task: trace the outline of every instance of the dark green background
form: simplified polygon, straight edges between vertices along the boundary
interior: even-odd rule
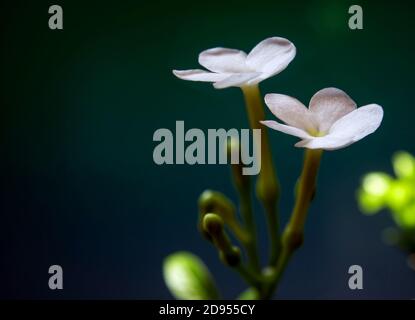
[[[1,71],[0,242],[0,298],[170,298],[161,276],[162,258],[173,251],[187,249],[201,256],[216,277],[226,298],[233,297],[245,287],[237,276],[219,263],[215,252],[196,231],[197,197],[206,188],[215,188],[235,198],[226,166],[158,166],[153,163],[153,131],[163,127],[174,129],[175,120],[184,120],[187,128],[247,128],[247,122],[241,92],[238,88],[215,90],[208,84],[181,81],[172,75],[171,69],[197,68],[197,54],[204,49],[219,46],[250,50],[255,44],[269,36],[283,36],[295,43],[298,55],[284,72],[260,84],[263,94],[273,92],[291,95],[306,103],[317,90],[331,86],[343,89],[360,104],[377,103],[384,107],[385,115],[382,125],[376,133],[345,149],[324,154],[318,190],[307,225],[305,244],[290,264],[281,286],[280,298],[413,298],[415,294],[415,274],[407,268],[404,254],[381,243],[381,230],[393,223],[386,213],[369,218],[359,213],[355,200],[355,191],[364,172],[375,170],[390,171],[390,157],[394,151],[402,149],[415,153],[413,119],[415,115],[414,82],[414,10],[409,1],[188,1],[14,1],[1,4]],[[281,208],[285,222],[292,204],[294,183],[300,172],[303,150],[294,148],[295,138],[272,131],[271,142],[283,189]],[[64,31],[53,31],[48,28],[48,6],[59,3],[64,9]],[[48,290],[48,266],[59,263],[64,269],[64,291]],[[352,31],[348,28],[348,6],[359,3],[364,9],[364,30]],[[364,291],[348,290],[348,266],[358,264],[364,268]],[[267,253],[265,229],[261,213],[258,209],[263,259]]]

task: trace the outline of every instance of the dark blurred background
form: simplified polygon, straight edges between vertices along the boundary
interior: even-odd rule
[[[186,128],[248,128],[241,91],[237,88],[216,90],[209,84],[180,81],[171,74],[172,69],[198,68],[197,54],[204,49],[220,46],[249,50],[258,42],[270,36],[282,36],[294,42],[298,55],[284,72],[261,83],[262,94],[276,92],[294,96],[306,103],[317,90],[331,85],[343,89],[360,105],[376,102],[385,108],[384,122],[375,134],[345,149],[324,154],[317,195],[310,212],[304,245],[291,262],[280,287],[279,298],[306,299],[415,298],[415,273],[407,267],[404,254],[382,243],[380,231],[393,223],[386,213],[373,217],[362,216],[356,205],[355,193],[362,175],[368,171],[391,171],[390,156],[400,148],[415,154],[413,119],[415,115],[414,80],[414,5],[407,1],[208,1],[15,1],[1,4],[1,81],[0,298],[172,298],[163,282],[161,270],[163,257],[177,250],[189,250],[202,258],[215,276],[225,297],[234,298],[245,286],[239,277],[219,262],[215,250],[199,234],[196,228],[198,195],[206,188],[218,189],[236,200],[227,166],[157,165],[153,163],[153,132],[162,126],[174,130],[176,120],[184,120]],[[283,225],[292,206],[294,184],[300,172],[303,150],[294,148],[295,138],[272,131],[271,142],[283,190],[281,205]],[[64,31],[53,31],[48,28],[48,7],[53,4],[62,5],[64,14]],[[362,265],[364,272],[364,290],[351,291],[348,287],[348,267],[353,264]],[[64,273],[64,291],[48,289],[48,267],[54,264],[62,265]],[[348,7],[360,3],[364,13],[364,29],[353,31],[348,28]],[[263,260],[267,257],[266,235],[261,208],[256,208]]]

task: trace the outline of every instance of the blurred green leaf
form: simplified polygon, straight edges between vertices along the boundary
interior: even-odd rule
[[[368,174],[363,177],[362,186],[358,191],[357,196],[359,205],[362,212],[368,214],[373,214],[377,212],[385,206],[387,198],[390,188],[392,182],[392,178],[388,175],[384,173],[378,172],[374,172]]]
[[[374,172],[368,174],[364,176],[362,186],[364,191],[369,194],[374,196],[381,197],[385,196],[388,193],[392,179],[390,176],[384,173],[380,172]]]
[[[383,208],[385,202],[383,197],[373,196],[373,195],[366,192],[362,189],[359,189],[357,193],[357,198],[360,210],[365,214],[375,214],[380,210]]]
[[[394,214],[398,224],[403,228],[407,229],[411,229],[415,228],[415,201],[400,211],[395,213]]]
[[[412,185],[406,181],[400,180],[396,180],[391,183],[387,196],[386,200],[389,207],[394,211],[399,211],[406,207],[414,198],[414,190]]]
[[[407,179],[415,179],[415,159],[412,155],[407,152],[403,151],[399,151],[393,156],[392,161],[394,171],[397,177]]]
[[[213,279],[208,269],[196,255],[183,251],[174,253],[165,258],[163,266],[163,274],[165,282],[170,291],[175,298],[183,300],[201,300],[218,299],[218,293]]]

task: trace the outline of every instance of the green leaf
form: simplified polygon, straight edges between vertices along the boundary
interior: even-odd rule
[[[172,295],[177,299],[186,300],[201,300],[218,299],[218,292],[214,283],[214,281],[208,269],[196,255],[183,251],[174,253],[165,258],[163,265],[163,274],[165,282]]]

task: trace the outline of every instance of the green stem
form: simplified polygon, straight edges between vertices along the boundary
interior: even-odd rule
[[[303,170],[301,176],[295,204],[290,220],[284,231],[282,239],[282,249],[281,254],[278,260],[273,278],[270,282],[270,285],[264,293],[264,299],[270,298],[279,282],[294,251],[298,249],[302,244],[304,236],[304,228],[308,210],[316,189],[317,176],[322,154],[322,150],[314,150],[310,149],[305,152],[305,155]]]
[[[313,150],[315,149],[308,149],[305,153],[305,157],[303,169],[301,176],[299,188],[297,197],[294,209],[288,226],[294,233],[303,232],[308,210],[310,204],[316,189],[316,184],[318,171],[320,164],[322,153],[321,149]]]
[[[240,206],[241,214],[246,226],[246,228],[250,236],[244,243],[249,261],[250,266],[252,270],[256,273],[260,273],[260,267],[259,256],[257,250],[257,238],[255,224],[253,217],[251,199],[250,190],[248,185],[248,188],[244,188],[239,191],[240,195]]]
[[[281,241],[279,230],[279,219],[277,209],[277,204],[279,196],[279,185],[273,164],[271,152],[269,145],[267,131],[265,127],[260,123],[265,117],[261,95],[257,85],[242,87],[246,104],[247,112],[251,129],[261,129],[261,141],[255,141],[254,143],[261,157],[261,170],[257,179],[256,190],[257,196],[264,208],[267,218],[270,242],[270,265],[274,265],[278,259],[278,255],[280,251]]]
[[[239,163],[237,164],[231,164],[231,169],[234,187],[237,191],[239,196],[240,210],[242,218],[244,222],[246,237],[240,239],[245,248],[247,254],[249,266],[252,271],[258,274],[260,273],[260,267],[259,256],[257,250],[257,242],[255,222],[253,215],[251,197],[251,188],[250,177],[246,175],[243,175],[243,166]],[[237,146],[231,144],[228,146],[229,154],[235,152],[241,152],[239,143]]]
[[[245,267],[245,266],[241,264],[233,268],[241,275],[241,276],[246,282],[249,285],[254,287],[258,289],[259,288],[261,287],[262,281],[261,277],[254,273],[250,270]]]
[[[266,208],[267,216],[268,220],[267,227],[271,245],[270,252],[269,265],[274,265],[278,260],[279,256],[281,252],[281,238],[279,230],[279,223],[278,219],[279,215],[278,211],[278,207],[272,206],[269,203]]]

